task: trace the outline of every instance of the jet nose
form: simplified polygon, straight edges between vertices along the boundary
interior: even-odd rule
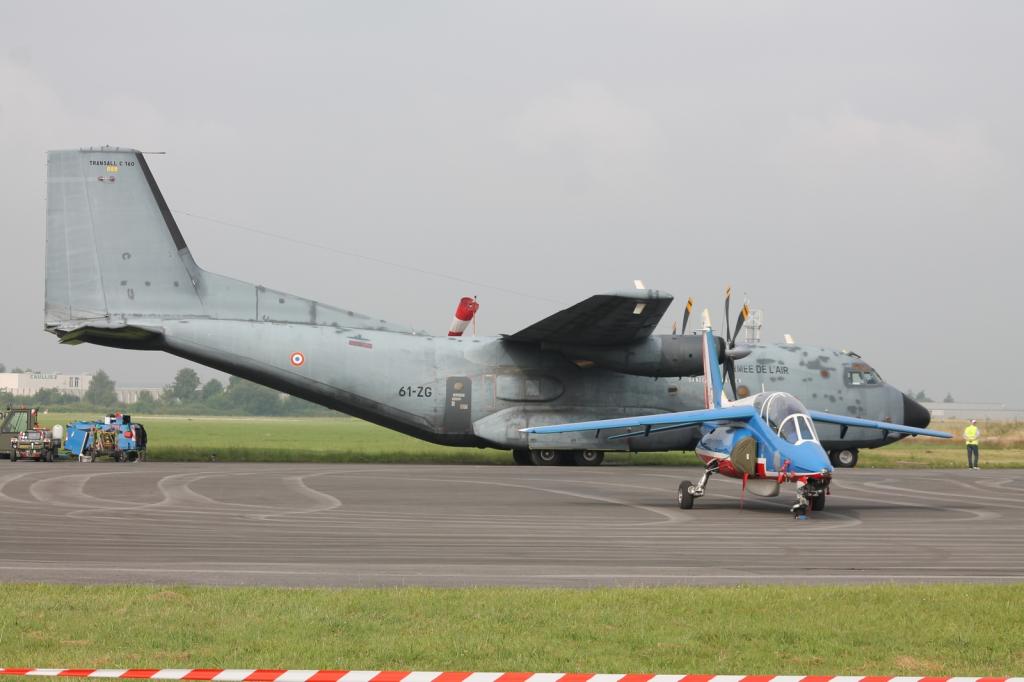
[[[931,416],[929,411],[923,405],[903,394],[903,423],[908,426],[919,428],[927,428],[930,422]]]

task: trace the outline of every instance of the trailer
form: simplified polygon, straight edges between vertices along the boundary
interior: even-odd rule
[[[67,425],[64,450],[82,462],[95,462],[100,457],[109,457],[116,462],[136,462],[145,460],[148,437],[143,424],[132,422],[130,416],[117,413],[106,416],[102,421],[76,421]]]

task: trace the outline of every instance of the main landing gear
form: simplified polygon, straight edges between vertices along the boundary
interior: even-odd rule
[[[855,448],[847,448],[840,450],[834,450],[829,453],[829,458],[833,466],[841,468],[852,468],[856,466],[858,461],[858,450]]]
[[[537,450],[517,449],[512,451],[513,458],[516,465],[559,466],[599,466],[603,461],[604,455],[603,451],[585,450]]]
[[[703,475],[695,486],[688,480],[683,480],[680,484],[678,489],[677,498],[680,509],[692,509],[695,499],[704,496],[707,483],[709,482],[711,475],[717,471],[717,462],[713,462],[707,466]]]

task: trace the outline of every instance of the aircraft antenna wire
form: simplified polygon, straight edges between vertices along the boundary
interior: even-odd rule
[[[268,231],[197,214],[179,209],[172,209],[171,212],[175,214],[201,220],[287,242],[317,249],[425,275],[471,285],[521,297],[551,303],[566,305],[564,301],[507,288],[395,262],[306,240],[292,236],[286,236]]]

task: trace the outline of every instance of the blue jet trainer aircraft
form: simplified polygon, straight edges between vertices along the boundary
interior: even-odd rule
[[[707,467],[696,485],[685,479],[678,487],[678,502],[681,509],[691,509],[695,499],[704,496],[710,476],[716,472],[743,480],[743,489],[764,497],[778,496],[781,482],[796,482],[797,500],[790,510],[799,517],[808,510],[823,511],[832,478],[833,466],[817,435],[812,421],[839,425],[843,431],[852,426],[904,434],[951,438],[949,433],[810,410],[791,394],[780,392],[762,392],[734,402],[725,398],[716,341],[711,329],[709,313],[705,309],[703,338],[704,392],[705,409],[636,417],[581,422],[521,429],[527,433],[545,434],[588,431],[595,431],[595,439],[603,431],[626,428],[625,432],[609,436],[608,441],[699,425],[702,435],[694,451]]]

